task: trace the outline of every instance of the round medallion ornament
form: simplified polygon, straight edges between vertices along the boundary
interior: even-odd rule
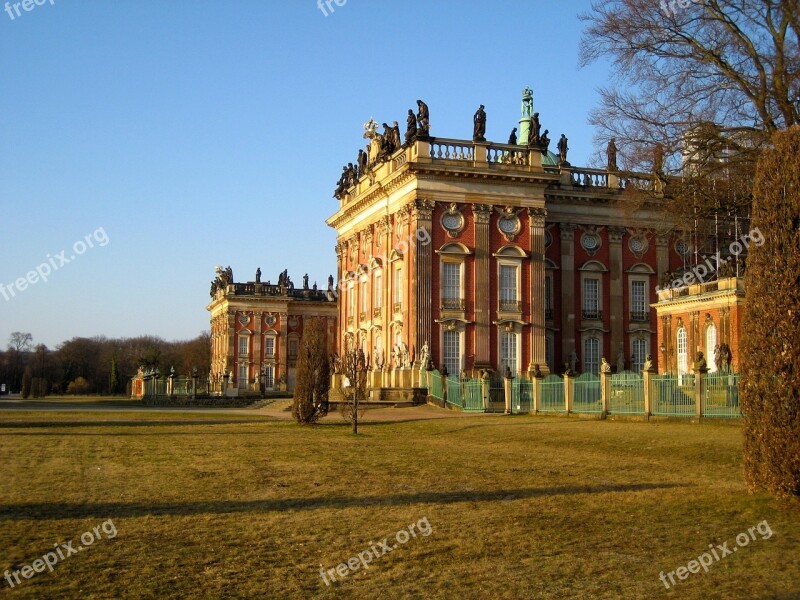
[[[271,327],[275,324],[276,320],[275,316],[270,314],[265,317],[265,322],[267,325]]]
[[[244,326],[245,326],[249,323],[250,317],[246,314],[242,313],[239,317],[239,322]]]
[[[591,253],[595,251],[599,248],[600,244],[599,237],[595,234],[590,234],[586,233],[581,238],[581,245],[586,251]]]
[[[499,219],[498,226],[501,232],[507,234],[512,234],[516,233],[519,227],[519,219],[515,218],[508,218],[504,217]]]
[[[647,249],[647,241],[639,237],[634,237],[629,239],[629,248],[634,254],[639,255],[643,254]]]
[[[442,224],[445,229],[452,230],[458,230],[462,223],[462,217],[457,214],[445,214],[442,219]]]
[[[449,237],[454,238],[458,237],[459,233],[465,228],[465,219],[455,203],[451,203],[443,213],[440,220],[441,225],[447,233]]]
[[[688,243],[684,240],[678,240],[675,244],[675,249],[678,254],[682,256],[689,254],[690,248]]]

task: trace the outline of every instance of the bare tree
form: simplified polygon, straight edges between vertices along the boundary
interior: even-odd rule
[[[293,414],[298,423],[315,423],[328,412],[328,398],[330,386],[330,371],[329,358],[326,351],[325,332],[322,320],[317,318],[303,320],[303,335],[297,367],[297,376],[294,393]]]
[[[800,122],[800,0],[605,0],[592,3],[592,11],[580,16],[588,25],[582,41],[581,63],[585,66],[603,57],[611,58],[614,84],[600,90],[601,104],[591,115],[591,123],[597,127],[596,142],[603,145],[612,137],[616,138],[622,164],[626,169],[662,171],[661,175],[682,175],[672,180],[669,196],[684,202],[692,217],[748,203],[758,154],[774,132]]]
[[[354,434],[358,434],[358,423],[360,416],[364,416],[362,403],[367,401],[367,383],[369,367],[368,360],[363,351],[352,348],[343,355],[341,371],[342,375],[342,385],[340,389],[342,400],[340,407],[342,416],[352,424]]]
[[[21,380],[21,371],[26,357],[32,349],[32,344],[33,338],[31,333],[15,331],[10,334],[8,346],[8,351],[10,355],[10,363],[13,389],[20,390]]]

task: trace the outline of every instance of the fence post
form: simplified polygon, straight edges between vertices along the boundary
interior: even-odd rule
[[[611,372],[601,372],[601,419],[605,419],[609,413],[609,409],[611,393]]]
[[[705,361],[703,361],[694,369],[695,373],[695,392],[696,398],[695,397],[696,416],[700,419],[703,415],[704,407],[704,392],[706,383],[705,379],[709,369],[705,365]]]
[[[643,379],[644,411],[646,420],[649,419],[652,413],[652,403],[653,399],[651,397],[652,386],[651,382],[655,371],[651,368],[642,371]]]
[[[504,384],[505,406],[505,414],[512,414],[513,410],[512,403],[512,384],[513,378],[509,370],[505,373],[503,378]]]
[[[490,374],[486,370],[481,377],[481,385],[484,410],[488,412],[490,400]]]
[[[532,413],[537,415],[540,410],[542,387],[543,374],[539,371],[534,373],[532,380]]]
[[[566,414],[571,414],[573,406],[574,382],[574,372],[568,369],[564,374],[564,386],[565,408]]]

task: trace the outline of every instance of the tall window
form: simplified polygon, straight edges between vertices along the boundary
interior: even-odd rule
[[[501,375],[505,372],[506,365],[510,368],[512,374],[516,374],[518,368],[517,361],[518,335],[514,332],[501,331],[500,358],[500,365]]]
[[[600,319],[599,294],[599,279],[586,277],[583,281],[583,292],[582,296],[583,306],[583,319]]]
[[[644,339],[638,338],[633,340],[632,347],[632,368],[634,372],[640,372],[643,368],[647,353],[647,341]]]
[[[584,365],[584,372],[596,374],[599,374],[600,356],[600,341],[596,338],[587,338],[584,342],[584,357],[583,361]]]
[[[460,335],[459,331],[453,331],[445,330],[443,334],[443,362],[447,369],[449,375],[460,376],[461,364],[461,358]]]
[[[361,311],[362,313],[366,313],[368,308],[367,284],[366,280],[362,280],[360,284]]]
[[[688,343],[686,328],[682,327],[677,330],[677,368],[679,377],[688,373]]]
[[[500,265],[500,299],[501,309],[512,310],[517,310],[518,295],[517,292],[517,267],[509,265]]]
[[[265,338],[265,356],[269,357],[273,357],[275,353],[275,338],[270,336]]]
[[[243,334],[238,337],[239,345],[239,355],[247,355],[249,346],[249,338]]]
[[[382,290],[382,273],[379,271],[375,273],[374,280],[374,296],[373,294],[375,308],[378,309],[382,308]]]
[[[646,282],[641,280],[634,280],[630,282],[631,288],[631,319],[634,321],[645,321],[648,317],[648,311],[646,301]]]
[[[274,388],[274,367],[270,365],[264,368],[265,377],[264,380],[266,389],[270,389]]]
[[[238,388],[242,390],[247,389],[248,381],[248,369],[247,365],[240,365],[238,369],[238,373],[237,384]]]
[[[398,305],[402,305],[403,293],[403,276],[402,267],[398,266],[394,272],[394,303]]]
[[[547,365],[551,372],[554,371],[554,337],[550,334],[545,335],[545,358]]]
[[[356,291],[354,285],[350,284],[348,287],[348,318],[351,319],[354,317],[356,304]]]
[[[442,294],[443,300],[448,300],[450,301],[459,300],[461,296],[461,266],[459,263],[445,262],[442,265]]]
[[[553,318],[553,282],[551,276],[547,275],[545,278],[545,318],[549,320]]]
[[[292,361],[296,360],[298,355],[298,341],[295,337],[288,340],[288,360]]]
[[[715,372],[718,367],[715,361],[715,351],[717,344],[717,328],[712,322],[706,330],[706,352],[707,366],[710,372]]]

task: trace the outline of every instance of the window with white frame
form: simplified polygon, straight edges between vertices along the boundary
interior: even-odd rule
[[[450,301],[460,300],[461,296],[461,264],[453,262],[442,262],[442,299]]]
[[[364,278],[360,283],[361,312],[366,313],[368,309],[368,305],[367,282]]]
[[[237,384],[238,388],[243,390],[247,389],[248,381],[248,365],[239,365],[238,372]]]
[[[354,317],[356,306],[356,297],[355,288],[352,283],[348,285],[348,319],[352,319]]]
[[[398,305],[402,305],[403,293],[403,273],[402,266],[399,265],[395,267],[394,276],[394,303]]]
[[[600,365],[600,340],[596,338],[593,337],[584,339],[584,356],[583,360],[584,372],[598,374]]]
[[[275,353],[275,337],[271,336],[267,336],[265,339],[265,356],[270,357],[274,357]]]
[[[715,351],[717,344],[717,327],[712,323],[710,323],[706,330],[706,351],[707,367],[710,372],[716,372],[717,370]]]
[[[517,283],[518,273],[518,267],[514,265],[501,264],[499,276],[500,278],[500,310],[517,310],[518,298],[518,288]]]
[[[443,335],[443,362],[449,374],[459,378],[461,367],[461,335],[459,331],[444,330]]]
[[[274,368],[271,364],[264,367],[264,384],[266,389],[270,389],[274,388]]]
[[[382,308],[382,299],[383,295],[382,282],[382,271],[377,271],[374,276],[374,305],[376,309]]]
[[[676,346],[677,358],[677,368],[679,377],[688,374],[688,338],[686,329],[684,327],[680,327],[677,332]]]
[[[638,372],[642,371],[645,363],[647,352],[647,340],[640,338],[635,338],[632,342],[632,368],[634,372]]]
[[[600,282],[599,278],[587,277],[583,279],[582,302],[584,319],[600,319],[599,291],[600,287]]]
[[[249,337],[245,335],[239,335],[238,339],[239,345],[239,355],[247,355],[249,350]]]
[[[500,334],[500,370],[502,375],[505,371],[506,366],[511,370],[512,374],[516,374],[518,370],[518,344],[519,334],[513,331],[508,331],[502,330]]]
[[[630,280],[631,321],[644,321],[648,319],[648,309],[646,301],[646,282],[642,280]]]
[[[298,350],[299,344],[297,338],[290,338],[288,341],[288,360],[292,361],[296,360],[298,355]]]

